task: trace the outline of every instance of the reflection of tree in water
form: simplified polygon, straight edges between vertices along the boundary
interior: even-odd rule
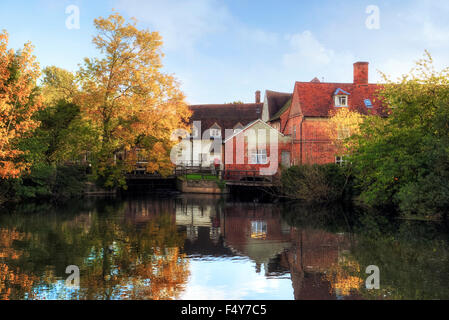
[[[125,205],[111,202],[99,204],[77,215],[65,214],[60,211],[29,215],[17,213],[0,217],[0,223],[5,233],[4,237],[10,243],[2,242],[0,246],[0,271],[11,275],[11,268],[15,268],[14,284],[11,280],[6,288],[4,284],[4,276],[0,275],[0,292],[5,299],[4,293],[10,288],[10,296],[15,299],[24,299],[27,292],[36,292],[36,296],[27,297],[40,299],[49,297],[88,299],[172,299],[177,297],[188,277],[188,262],[180,252],[185,236],[177,232],[176,226],[170,214],[161,212],[154,213],[147,222],[138,225],[124,219]],[[69,265],[78,265],[81,273],[79,291],[68,290],[63,286],[66,278],[65,269]],[[32,256],[32,263],[27,259]],[[20,285],[14,285],[20,280]],[[21,236],[14,237],[16,233]],[[27,256],[21,253],[26,252]]]
[[[409,300],[434,299],[449,299],[449,232],[442,224],[430,222],[412,221],[401,221],[391,222],[377,216],[366,215],[361,220],[361,224],[357,232],[357,244],[352,251],[352,255],[359,263],[361,267],[361,273],[364,274],[366,266],[377,265],[380,269],[380,290],[362,290],[363,297],[373,299],[405,299]]]
[[[23,241],[30,238],[30,235],[18,232],[14,229],[10,230],[6,229],[0,229],[0,300],[18,299],[25,294],[30,294],[34,283],[38,279],[35,276],[24,273],[16,262],[24,255],[23,251],[13,247],[14,242],[19,241]],[[4,260],[11,262],[7,264],[3,263]]]
[[[86,289],[82,291],[79,298],[94,299],[172,299],[177,297],[188,277],[188,262],[178,249],[183,245],[185,237],[177,232],[176,227],[169,214],[162,214],[155,217],[147,222],[145,226],[137,230],[134,224],[122,222],[118,223],[110,219],[101,219],[95,225],[94,237],[100,241],[91,248],[91,253],[86,264],[80,272],[86,275],[81,278],[81,287]]]
[[[349,210],[342,208],[309,208],[299,205],[286,207],[283,217],[293,226],[298,234],[296,244],[288,253],[287,259],[291,270],[296,298],[355,298],[378,299],[449,299],[449,232],[443,224],[394,220],[374,211],[364,211],[359,209]],[[377,265],[380,269],[380,290],[366,290],[364,281],[369,276],[364,272],[369,265]],[[340,234],[345,236],[349,241],[344,247],[331,249],[331,243],[337,243],[337,238],[326,244],[325,235],[336,236]],[[327,252],[321,255],[329,259],[328,263],[313,259],[324,247]],[[324,289],[327,285],[330,297]],[[313,234],[319,235],[313,240]],[[333,253],[339,253],[332,258]],[[321,286],[323,291],[317,290]],[[311,270],[314,265],[316,270]]]

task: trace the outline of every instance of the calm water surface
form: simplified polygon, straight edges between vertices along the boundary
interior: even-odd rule
[[[87,200],[60,207],[30,205],[0,213],[0,299],[226,299],[285,299],[449,299],[449,234],[446,227],[438,223],[410,222],[391,222],[370,213],[357,213],[341,208],[315,209],[292,205],[243,203],[206,196],[184,196],[168,198],[149,197],[120,200]],[[370,265],[378,265],[381,273],[380,290],[365,290],[366,267]],[[66,286],[66,267],[72,265],[80,268],[80,283],[78,288]]]

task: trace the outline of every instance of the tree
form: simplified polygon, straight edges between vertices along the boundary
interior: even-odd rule
[[[12,50],[8,50],[8,35],[5,31],[0,34],[0,178],[16,178],[31,165],[22,158],[26,151],[19,150],[18,145],[19,141],[31,133],[39,126],[39,122],[32,118],[36,112],[43,108],[40,94],[36,86],[36,81],[40,75],[40,69],[38,64],[32,54],[33,48],[30,43],[25,44],[22,50],[15,52]]]
[[[86,59],[78,74],[81,92],[77,100],[84,116],[100,133],[100,152],[96,155],[97,161],[95,165],[100,176],[116,170],[110,170],[116,164],[114,156],[120,152],[132,151],[143,137],[152,137],[153,144],[147,148],[148,152],[155,154],[152,158],[160,159],[161,156],[168,160],[170,150],[174,143],[170,140],[172,131],[178,128],[187,128],[190,113],[178,84],[172,75],[166,75],[161,72],[161,38],[157,32],[137,29],[136,22],[125,24],[125,19],[116,12],[107,18],[95,19],[95,26],[99,33],[92,41],[103,56],[100,58]],[[167,161],[153,162],[149,161],[148,169],[153,172],[168,173],[173,165]],[[106,179],[106,186],[110,187],[117,183],[117,179]]]
[[[363,115],[355,111],[352,111],[346,108],[342,108],[335,111],[331,111],[330,118],[328,126],[328,134],[331,140],[336,147],[338,155],[344,155],[348,153],[351,149],[351,144],[354,140],[348,139],[352,136],[360,133],[360,126],[363,122],[366,116]]]
[[[42,84],[42,94],[44,99],[44,103],[48,105],[54,105],[63,100],[69,102],[73,102],[75,96],[78,90],[76,85],[75,76],[74,74],[66,70],[59,68],[55,66],[49,66],[51,67],[46,67],[43,71],[44,78]]]
[[[386,83],[379,94],[389,109],[389,117],[385,119],[377,117],[367,117],[362,125],[360,134],[354,138],[352,157],[364,201],[372,205],[397,205],[403,212],[411,214],[416,213],[427,216],[444,214],[449,204],[449,141],[449,68],[436,72],[431,56],[427,52],[425,56],[408,75],[403,76],[399,83],[392,81],[385,76]]]

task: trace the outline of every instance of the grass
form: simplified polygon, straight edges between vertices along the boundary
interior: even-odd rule
[[[189,174],[186,176],[187,180],[202,180],[215,181],[219,181],[219,177],[215,176],[216,175],[206,174],[202,174],[204,175],[198,174]]]

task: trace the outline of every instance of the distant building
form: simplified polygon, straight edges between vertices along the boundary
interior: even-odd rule
[[[257,90],[255,103],[243,104],[197,105],[189,106],[193,112],[191,119],[192,125],[192,137],[188,152],[178,157],[178,164],[207,167],[212,165],[215,159],[221,159],[222,169],[257,170],[268,165],[265,160],[270,159],[271,139],[267,140],[266,148],[249,149],[246,141],[244,154],[238,155],[244,162],[237,161],[235,147],[239,138],[247,135],[247,131],[265,128],[268,136],[275,130],[278,138],[276,142],[279,148],[276,166],[288,167],[292,165],[337,163],[342,160],[342,155],[338,155],[328,133],[328,122],[331,112],[342,108],[346,108],[365,114],[384,115],[382,103],[376,97],[376,93],[382,86],[368,83],[369,66],[368,62],[356,62],[354,66],[354,83],[327,83],[315,78],[310,82],[296,82],[292,93],[285,93],[266,90],[264,102],[261,102],[261,92]],[[233,150],[233,154],[229,157],[229,150]]]
[[[256,92],[256,102],[244,104],[242,103],[202,105],[195,105],[189,106],[193,113],[191,119],[192,134],[191,139],[192,143],[189,147],[189,152],[183,154],[185,155],[179,157],[178,164],[184,164],[188,166],[200,166],[207,167],[212,165],[217,157],[223,165],[223,147],[222,143],[226,138],[239,131],[255,120],[261,118],[261,113],[264,105],[260,101],[260,91]],[[219,141],[218,145],[213,141]]]

